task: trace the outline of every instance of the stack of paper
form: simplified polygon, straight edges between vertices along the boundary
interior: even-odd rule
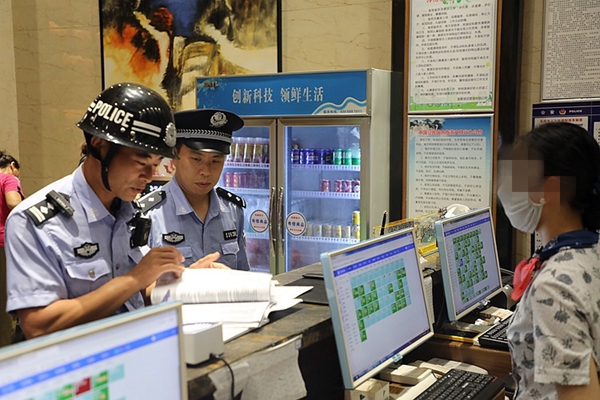
[[[223,326],[223,335],[224,341],[230,340],[250,330],[261,326],[268,322],[269,312],[287,309],[302,301],[298,297],[313,287],[308,286],[301,287],[295,286],[277,286],[271,274],[245,271],[220,269],[187,269],[179,279],[161,278],[151,293],[151,301],[154,305],[159,302],[171,300],[178,300],[183,302],[183,325],[189,324],[221,322]]]

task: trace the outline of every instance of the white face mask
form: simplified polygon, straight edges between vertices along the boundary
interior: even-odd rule
[[[529,197],[529,192],[518,191],[514,192],[510,190],[510,185],[501,184],[498,190],[498,196],[501,202],[505,212],[513,227],[524,232],[533,233],[538,225],[541,215],[544,202],[543,198],[540,199],[540,203],[534,203]]]

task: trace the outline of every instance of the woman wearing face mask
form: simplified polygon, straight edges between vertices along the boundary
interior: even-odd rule
[[[570,123],[548,123],[533,129],[513,146],[509,160],[500,160],[498,196],[512,225],[519,230],[539,234],[543,244],[531,258],[520,263],[515,270],[514,300],[521,298],[507,332],[513,363],[513,374],[517,383],[516,399],[600,399],[600,388],[598,375],[600,356],[600,249],[597,232],[600,227],[600,149],[598,144],[586,130]]]

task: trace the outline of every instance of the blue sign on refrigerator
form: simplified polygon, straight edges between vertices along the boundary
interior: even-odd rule
[[[367,105],[367,70],[355,71],[260,75],[245,75],[197,78],[197,108],[212,108],[228,110],[242,116],[289,116],[332,115],[359,116],[368,114]]]

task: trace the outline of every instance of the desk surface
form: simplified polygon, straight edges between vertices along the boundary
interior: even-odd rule
[[[290,309],[269,314],[270,322],[264,326],[246,334],[225,344],[224,358],[230,364],[299,335],[302,335],[302,346],[299,352],[299,364],[308,392],[308,399],[343,399],[343,386],[331,320],[329,306],[301,303]],[[419,359],[426,360],[436,357],[465,362],[479,366],[487,370],[490,374],[503,378],[511,369],[510,353],[504,351],[482,348],[471,344],[432,338],[427,343],[412,351],[406,361]],[[197,366],[187,368],[187,375],[189,399],[211,399],[215,389],[208,375],[218,369],[225,367],[222,361],[204,363]],[[301,278],[304,273],[321,271],[321,264],[314,264],[275,277],[283,285]]]

